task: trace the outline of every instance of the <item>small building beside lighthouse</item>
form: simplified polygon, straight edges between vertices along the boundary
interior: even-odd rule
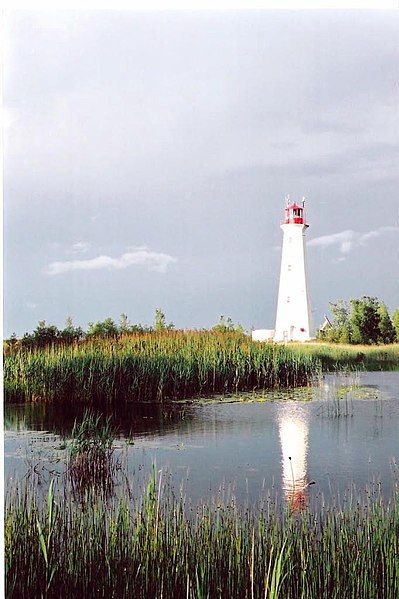
[[[305,239],[305,234],[308,227],[306,220],[304,201],[300,204],[287,202],[284,219],[281,225],[283,232],[283,240],[281,264],[275,330],[261,329],[252,332],[252,340],[267,341],[272,339],[276,342],[301,341],[308,341],[311,337],[311,314],[308,288]]]

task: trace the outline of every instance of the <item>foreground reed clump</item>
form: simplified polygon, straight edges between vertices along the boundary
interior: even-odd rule
[[[7,498],[5,520],[5,557],[8,597],[119,597],[182,599],[216,598],[317,599],[324,598],[396,599],[399,593],[399,496],[395,495],[386,505],[377,498],[362,502],[354,500],[345,508],[331,508],[315,515],[309,512],[279,514],[274,506],[265,504],[257,510],[242,509],[231,503],[226,505],[214,504],[191,510],[182,497],[177,499],[154,476],[146,489],[133,505],[123,496],[111,504],[89,493],[83,503],[73,502],[67,494],[56,496],[51,484],[46,502],[40,502],[35,494],[27,489],[12,492]]]
[[[111,425],[110,417],[105,418],[101,415],[95,415],[91,410],[86,410],[80,422],[75,420],[68,449],[67,468],[66,473],[75,496],[81,496],[91,487],[97,488],[108,495],[112,493],[114,482],[114,475],[120,466],[114,455],[113,443],[116,437],[116,432]]]
[[[56,346],[38,350],[20,350],[5,356],[4,367],[5,400],[22,401],[30,400],[97,403],[135,401],[157,401],[186,398],[196,395],[279,387],[306,385],[320,369],[320,362],[317,357],[290,347],[255,343],[242,333],[184,332],[171,332],[128,335],[119,339],[97,340],[64,347]]]

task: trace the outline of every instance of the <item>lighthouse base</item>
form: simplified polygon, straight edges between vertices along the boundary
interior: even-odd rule
[[[252,331],[252,340],[255,341],[268,342],[272,342],[274,337],[275,332],[274,329],[258,329]]]
[[[301,342],[305,343],[311,341],[313,341],[317,338],[304,334],[297,337],[288,338],[288,335],[284,336],[277,336],[274,329],[258,329],[252,331],[252,341],[265,342],[283,343],[292,342]]]
[[[276,342],[305,342],[310,340],[311,338],[308,332],[304,330],[302,332],[301,330],[297,331],[293,326],[290,331],[281,331],[277,330],[275,331],[274,340]]]

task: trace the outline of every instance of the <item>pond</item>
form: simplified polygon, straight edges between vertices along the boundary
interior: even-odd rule
[[[135,404],[110,413],[119,433],[114,449],[132,486],[136,489],[147,480],[153,465],[177,489],[183,486],[185,495],[193,502],[209,501],[210,497],[228,499],[233,496],[238,502],[247,503],[269,495],[273,500],[288,499],[301,505],[309,503],[332,502],[339,496],[342,501],[356,488],[357,492],[379,493],[388,498],[397,479],[397,462],[399,455],[399,372],[361,372],[357,373],[325,375],[308,388],[242,394],[167,405]],[[75,419],[83,413],[83,409],[35,404],[5,405],[5,468],[6,488],[25,478],[34,479],[38,484],[55,477],[62,483],[65,470],[66,444]]]

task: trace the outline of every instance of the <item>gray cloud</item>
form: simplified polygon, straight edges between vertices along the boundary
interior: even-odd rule
[[[141,247],[125,253],[118,257],[114,258],[105,255],[101,255],[87,260],[58,261],[50,263],[44,270],[44,273],[48,275],[57,275],[77,270],[124,269],[136,265],[143,265],[154,271],[165,272],[170,264],[176,262],[176,259],[168,254],[153,252],[144,247]]]

